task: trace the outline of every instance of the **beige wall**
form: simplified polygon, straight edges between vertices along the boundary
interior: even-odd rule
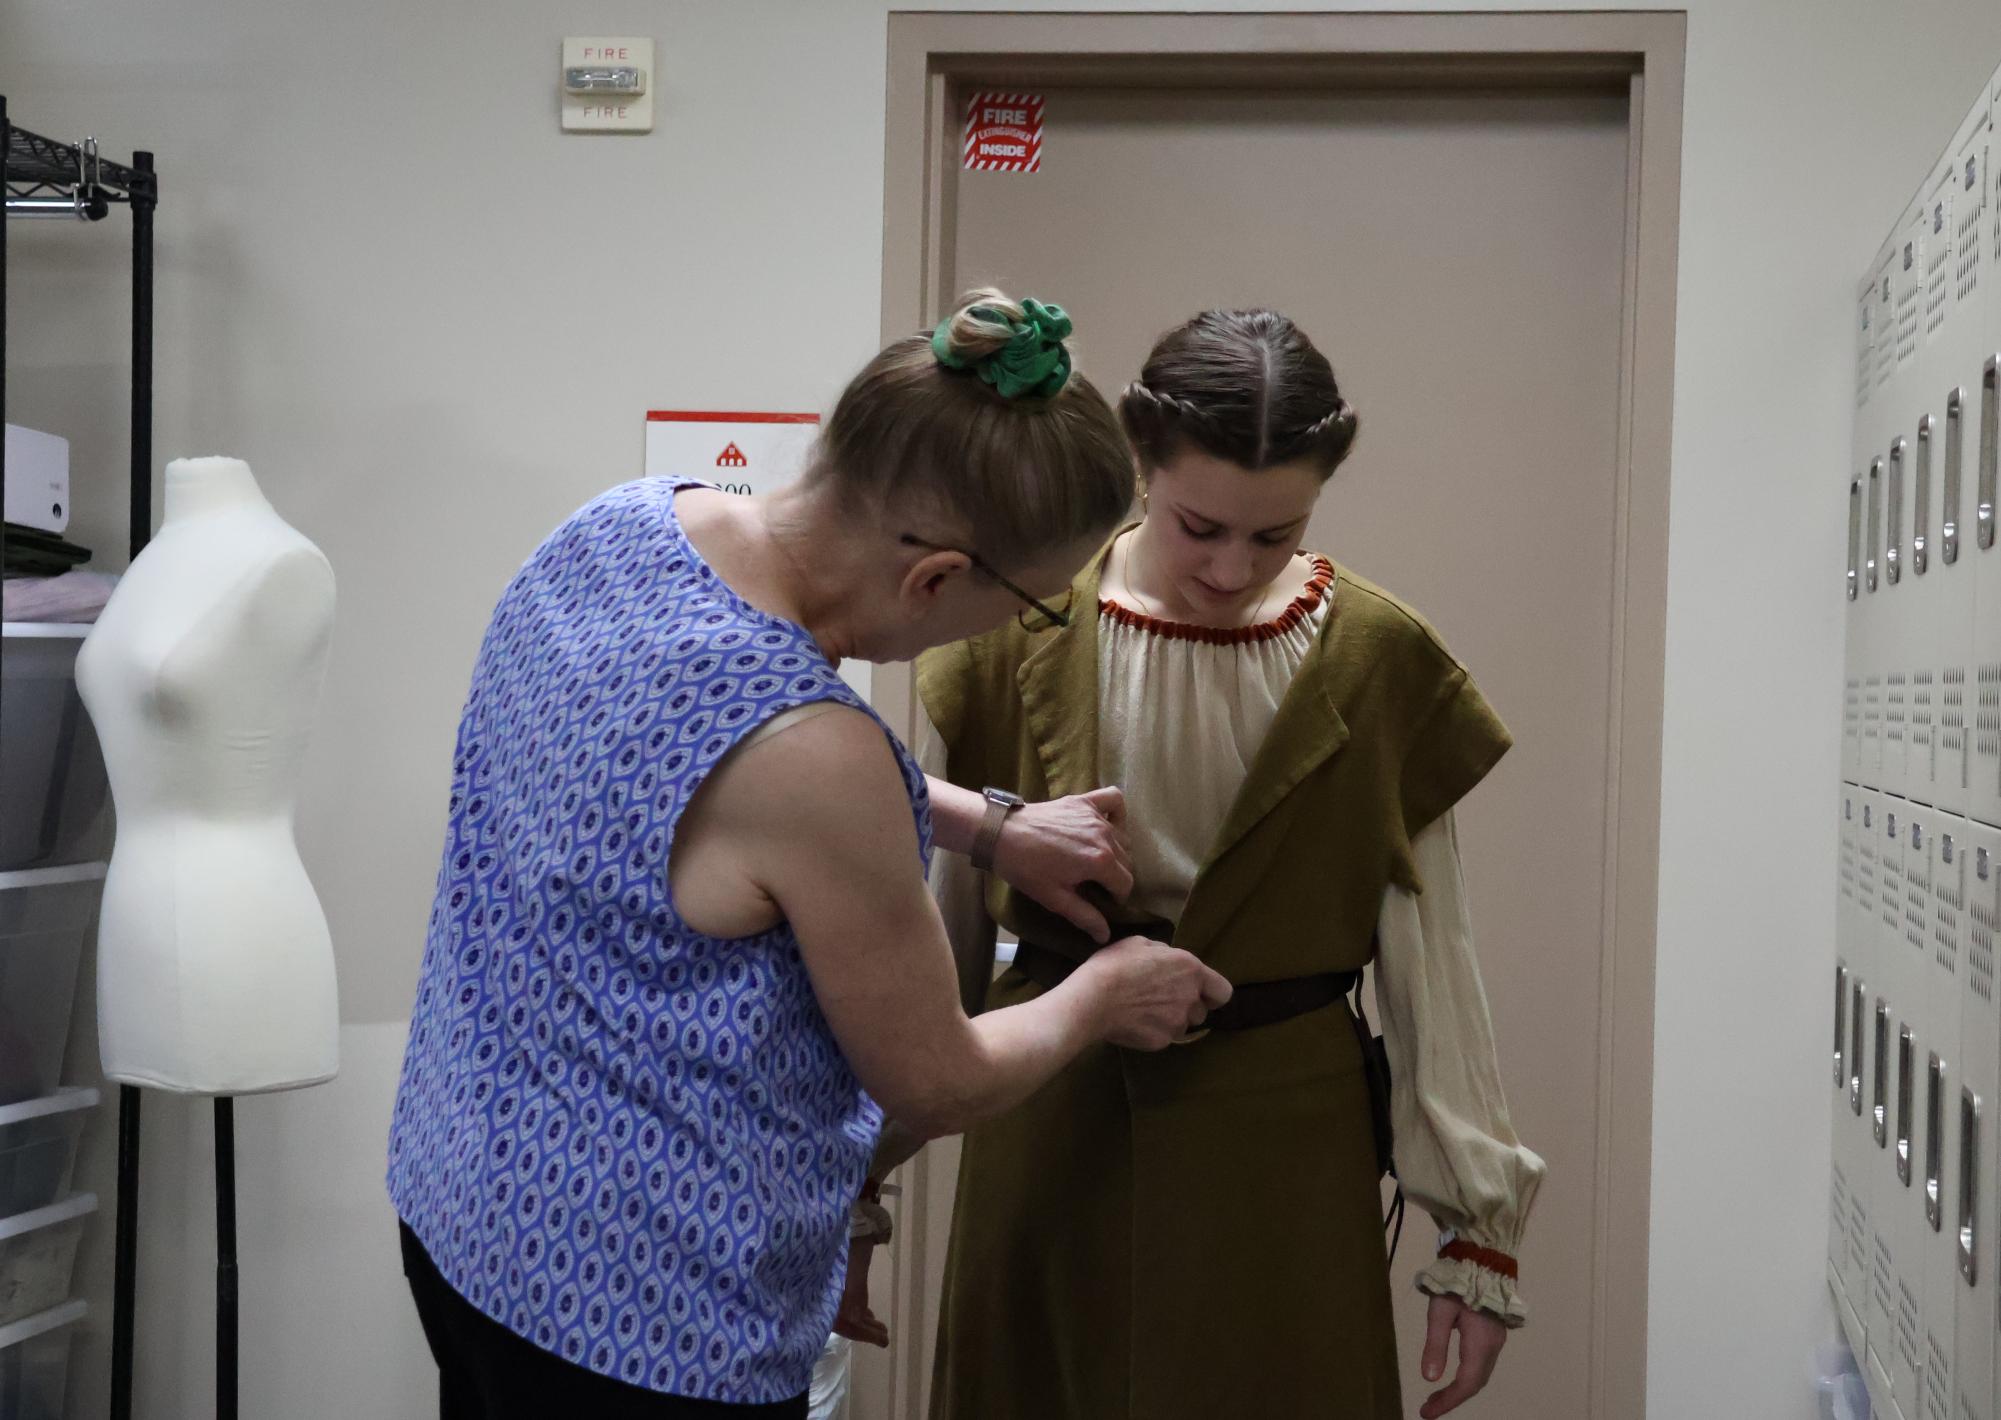
[[[326,549],[341,576],[341,628],[299,832],[340,943],[348,1074],[328,1090],[244,1107],[246,1413],[424,1415],[422,1358],[397,1292],[379,1152],[440,837],[449,742],[483,618],[506,575],[557,518],[594,491],[639,472],[642,411],[650,405],[814,407],[875,344],[879,299],[884,11],[879,0],[590,5],[180,0],[8,0],[0,8],[0,90],[29,127],[158,150],[161,175],[158,453],[236,452],[252,460],[281,510]],[[1659,964],[1650,1415],[1806,1416],[1811,1346],[1828,1331],[1819,1258],[1825,1233],[1822,977],[1832,923],[1830,797],[1837,761],[1839,475],[1847,460],[1848,287],[2001,51],[2001,11],[1988,0],[1690,0]],[[85,231],[14,224],[9,415],[75,438],[80,537],[109,551],[123,544],[124,221]],[[149,1418],[208,1410],[208,1131],[202,1111],[157,1096],[149,1103],[140,1386]],[[563,32],[652,34],[659,43],[659,128],[646,138],[562,137],[555,121],[555,47]],[[93,1323],[78,1414],[102,1414],[103,1317]],[[95,1296],[106,1297],[108,1219],[85,1257]],[[108,1180],[109,1132],[97,1131],[88,1167]]]

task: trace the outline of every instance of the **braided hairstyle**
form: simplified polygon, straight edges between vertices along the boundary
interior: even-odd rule
[[[1128,386],[1120,402],[1120,417],[1144,467],[1160,468],[1188,444],[1247,469],[1257,470],[1300,460],[1309,461],[1325,479],[1348,456],[1358,429],[1357,415],[1342,397],[1329,362],[1289,318],[1269,309],[1206,311],[1163,336],[1153,348],[1138,379]]]

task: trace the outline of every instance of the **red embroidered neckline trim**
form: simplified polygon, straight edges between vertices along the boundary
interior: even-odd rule
[[[1439,1255],[1444,1260],[1467,1261],[1510,1280],[1518,1280],[1519,1267],[1516,1259],[1507,1254],[1467,1242],[1456,1240],[1441,1248]]]
[[[1296,628],[1317,610],[1327,596],[1334,579],[1334,567],[1327,558],[1315,555],[1313,559],[1315,572],[1308,584],[1284,611],[1272,620],[1239,628],[1214,628],[1166,620],[1135,611],[1107,598],[1099,599],[1100,614],[1123,626],[1156,636],[1215,645],[1236,645],[1262,642],[1277,638]]]

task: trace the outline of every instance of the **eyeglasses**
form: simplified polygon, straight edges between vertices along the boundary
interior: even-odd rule
[[[1049,605],[1033,596],[1002,574],[983,558],[970,550],[939,545],[906,533],[899,537],[902,544],[933,552],[951,552],[964,557],[977,569],[1001,585],[1036,615],[1032,619],[1026,610],[1016,615],[1023,628],[1032,631],[1068,626],[1070,622],[1069,608],[1073,592],[1066,590],[1060,608]]]

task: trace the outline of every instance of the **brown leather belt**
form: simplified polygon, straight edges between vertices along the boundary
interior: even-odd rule
[[[1351,993],[1360,982],[1360,972],[1335,972],[1264,982],[1235,984],[1230,1001],[1210,1012],[1198,1030],[1238,1031],[1272,1025],[1330,1006]],[[1024,940],[1017,945],[1014,963],[1032,980],[1048,989],[1058,984],[1080,965],[1080,957]],[[1119,925],[1113,929],[1119,936],[1140,935],[1171,943],[1172,924],[1155,922],[1135,926]]]

